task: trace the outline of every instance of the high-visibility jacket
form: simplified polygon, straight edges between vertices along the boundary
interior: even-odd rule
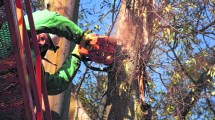
[[[77,25],[67,18],[56,13],[57,12],[53,12],[46,10],[40,10],[33,13],[33,16],[35,27],[37,34],[42,33],[50,33],[58,35],[56,36],[64,37],[68,40],[70,41],[74,41],[75,43],[79,43],[83,35],[83,32]],[[27,30],[30,30],[29,22],[27,18],[27,16],[24,16]]]
[[[47,89],[49,95],[53,95],[58,94],[62,92],[67,89],[71,82],[75,76],[80,66],[80,58],[75,55],[71,54],[66,58],[66,59],[63,64],[57,72],[53,74],[51,74],[47,72],[45,72],[45,76]]]
[[[79,43],[83,35],[83,31],[74,23],[65,17],[62,16],[54,12],[51,12],[47,10],[43,10],[41,11],[37,11],[33,13],[33,17],[37,34],[42,33],[50,33],[55,34],[59,36],[64,37],[68,40],[70,41],[74,41],[75,43]],[[58,94],[66,90],[74,77],[80,65],[80,58],[79,58],[75,55],[70,54],[66,59],[63,64],[62,66],[56,73],[52,74],[45,72],[45,76],[48,93],[49,94],[51,95]],[[8,57],[12,52],[11,42],[8,24],[5,22],[4,24],[0,24],[0,35],[1,33],[0,40],[0,59],[4,59]],[[30,29],[28,21],[27,16],[25,16],[26,27],[29,32]]]
[[[33,16],[35,27],[37,34],[42,33],[51,33],[61,37],[65,37],[67,40],[75,42],[75,43],[79,43],[82,38],[83,34],[83,32],[77,25],[67,18],[56,13],[57,12],[53,12],[46,10],[40,10],[42,11],[37,11],[33,13]],[[52,74],[45,72],[45,76],[48,93],[49,95],[53,95],[58,94],[66,90],[71,83],[72,80],[75,76],[80,66],[80,58],[78,58],[78,56],[70,54],[66,59],[61,67],[56,73]],[[27,16],[25,16],[26,28],[27,30],[31,30],[28,21]]]

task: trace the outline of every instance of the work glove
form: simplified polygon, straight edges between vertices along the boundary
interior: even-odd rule
[[[88,50],[89,51],[93,50],[92,49],[97,47],[96,44],[98,37],[98,35],[96,34],[90,34],[84,33],[83,38],[82,36],[82,40],[81,40],[79,45],[84,48]]]
[[[80,45],[76,44],[72,52],[70,53],[77,56],[81,59],[82,55],[83,54],[79,52],[79,49]]]
[[[96,45],[97,41],[97,40],[99,36],[96,34],[90,34],[84,33],[84,34],[81,41],[80,40],[79,48],[79,52],[82,54],[87,55],[89,51],[91,51],[93,49],[97,49],[98,47],[97,43]]]
[[[89,49],[90,51],[89,45],[90,41],[94,40],[93,39],[92,35],[90,34],[84,33],[84,34],[81,40],[79,45],[84,48],[87,49]]]

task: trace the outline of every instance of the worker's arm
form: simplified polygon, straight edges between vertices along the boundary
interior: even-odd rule
[[[49,96],[50,95],[55,95],[60,93],[67,89],[71,82],[75,76],[80,66],[80,58],[81,56],[78,51],[78,45],[76,45],[76,46],[72,53],[68,56],[60,69],[54,74],[50,74],[46,72],[45,74],[46,84]]]
[[[78,43],[81,41],[83,34],[83,32],[77,25],[67,18],[56,13],[57,12],[52,12],[47,10],[43,10],[41,11],[37,11],[33,13],[33,16],[35,27],[37,34],[42,33],[50,33],[55,34],[61,37],[65,37],[66,39],[70,41],[75,41],[73,42]],[[29,22],[27,16],[23,17],[25,18],[26,27],[29,32],[30,29]]]

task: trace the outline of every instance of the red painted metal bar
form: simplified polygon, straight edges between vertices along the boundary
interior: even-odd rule
[[[2,21],[7,20],[8,23],[10,23],[9,26],[11,37],[15,51],[15,56],[16,64],[15,64],[18,70],[18,75],[21,86],[23,99],[24,99],[25,113],[27,120],[33,120],[37,119],[38,120],[42,120],[43,118],[42,103],[42,95],[43,95],[46,114],[46,118],[47,120],[51,120],[51,113],[49,105],[46,83],[44,79],[44,75],[41,72],[41,59],[38,42],[37,43],[36,36],[36,31],[35,31],[33,18],[31,10],[30,2],[29,0],[25,0],[26,10],[27,8],[28,17],[30,25],[32,39],[34,46],[34,51],[36,55],[36,75],[34,68],[32,60],[30,45],[29,39],[24,20],[23,19],[23,13],[22,0],[15,0],[15,5],[13,0],[4,0],[4,1],[6,8],[7,19],[0,20]],[[34,98],[36,106],[36,116],[35,118],[32,99],[29,84],[27,80],[28,73],[27,73],[25,61],[24,56],[24,49],[25,48],[26,53],[26,57],[28,65],[27,64],[30,79],[32,83],[32,88],[34,96]],[[11,68],[15,65],[7,67],[7,68]],[[24,48],[23,47],[23,43],[24,44]]]
[[[41,73],[41,78],[42,82],[41,80],[42,87],[43,99],[44,99],[46,118],[47,120],[51,120],[52,119],[51,117],[51,113],[49,105],[48,96],[47,92],[46,83],[44,79],[44,75]],[[32,60],[30,53],[30,49],[31,51],[29,44],[30,46],[29,42],[28,38],[25,39],[28,41],[27,43],[26,41],[26,45],[25,45],[28,50],[25,50],[29,52],[29,56],[31,57],[28,58],[31,58],[28,60],[31,61],[31,63],[32,63],[31,59]],[[31,28],[31,32],[33,32],[34,34],[35,30]],[[24,30],[26,33],[25,25],[24,23]],[[33,71],[33,68],[32,70],[33,66],[31,66],[31,70]],[[37,89],[37,92],[39,88],[34,88]],[[35,76],[35,74],[31,75],[34,76]],[[25,3],[28,4],[29,6],[29,3]],[[30,11],[29,13],[31,13]],[[33,73],[35,72],[31,72]],[[27,36],[27,33],[26,34]],[[35,81],[35,78],[34,79]]]
[[[24,35],[23,36],[24,40],[23,43],[26,50],[26,57],[28,64],[28,68],[30,77],[32,84],[32,88],[34,97],[34,101],[40,101],[40,95],[38,94],[42,94],[38,91],[37,83],[36,81],[37,81],[36,77],[32,60],[31,53],[31,49],[29,45],[30,45],[30,44],[27,34],[25,23],[23,21],[23,31]],[[37,111],[40,110],[42,110],[42,104],[39,102],[35,102]],[[21,0],[16,0],[16,3],[19,4],[20,4]],[[23,16],[22,17],[23,19]]]
[[[31,100],[30,102],[31,97],[30,92],[30,88],[28,83],[26,83],[27,81],[27,72],[26,67],[24,61],[24,51],[22,45],[19,31],[18,26],[16,14],[15,9],[15,5],[13,0],[4,0],[4,4],[7,17],[6,19],[9,24],[9,29],[10,33],[14,33],[9,37],[11,37],[12,43],[13,44],[17,69],[19,81],[22,87],[22,95],[24,99],[25,113],[27,119],[31,120],[31,119],[35,120],[35,118],[33,114],[33,104]]]
[[[37,95],[39,94],[39,93],[41,90],[38,90],[41,88],[36,88],[38,87],[34,85],[36,85],[36,81],[34,69],[31,55],[31,52],[29,40],[27,35],[27,31],[26,28],[25,23],[23,23],[23,27],[24,39],[26,41],[23,41],[25,46],[26,51],[26,55],[29,66],[28,67],[31,80],[35,81],[34,82],[33,86],[32,84],[33,89],[35,92],[36,96],[38,96],[37,98],[41,97]],[[46,83],[44,79],[44,76],[41,72],[41,77],[40,75],[42,82],[41,81],[42,86],[42,93],[41,94],[40,92],[41,96],[43,92],[43,96],[45,107],[46,119],[49,120],[53,119],[51,117],[51,113],[49,105],[48,96],[47,92]],[[21,0],[17,0],[21,7],[22,7],[21,4]],[[35,33],[35,30],[31,28],[31,32]],[[41,117],[43,116],[40,116],[36,118],[40,119],[43,118]],[[30,13],[31,15],[31,12],[27,12]],[[26,3],[26,4],[30,5],[27,3]],[[37,101],[39,101],[38,99]]]
[[[36,84],[39,95],[39,101],[35,101],[37,105],[36,111],[37,109],[36,114],[37,120],[41,120],[43,119],[42,102],[42,94],[41,77],[41,59],[39,47],[36,37],[36,31],[34,26],[33,15],[32,17],[32,12],[30,4],[30,1],[29,0],[25,0],[25,4],[27,11],[29,23],[30,28],[31,32],[31,35],[34,47],[36,59]]]

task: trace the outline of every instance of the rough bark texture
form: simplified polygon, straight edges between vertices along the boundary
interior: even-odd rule
[[[106,109],[107,119],[150,119],[150,109],[145,110],[143,109],[147,104],[144,103],[145,99],[145,88],[147,80],[147,75],[145,71],[148,60],[153,49],[153,43],[151,40],[151,36],[153,20],[151,18],[152,16],[151,9],[154,3],[153,0],[141,0],[137,1],[133,0],[123,0],[121,6],[120,11],[117,22],[117,29],[115,37],[117,39],[117,43],[118,47],[116,53],[116,60],[112,67],[114,68],[109,73],[109,78],[107,100],[107,107]]]

